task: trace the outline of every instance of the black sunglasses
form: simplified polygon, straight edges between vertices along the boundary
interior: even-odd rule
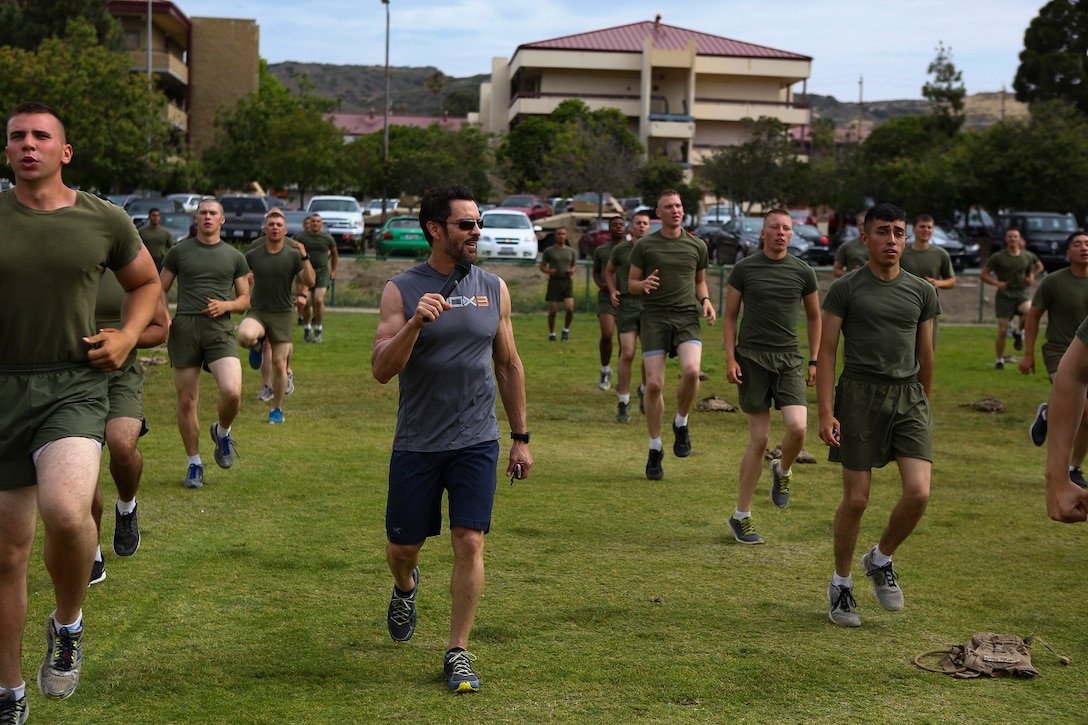
[[[464,219],[453,221],[445,221],[435,219],[434,222],[445,225],[455,225],[462,231],[471,231],[475,226],[482,230],[484,227],[484,219]]]

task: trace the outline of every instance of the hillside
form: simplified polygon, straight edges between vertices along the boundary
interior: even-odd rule
[[[372,110],[380,112],[384,99],[384,66],[361,66],[286,62],[268,65],[268,71],[293,92],[298,92],[300,78],[305,76],[313,86],[313,95],[340,100],[340,111],[362,113]],[[425,86],[426,78],[439,69],[427,67],[390,67],[390,89],[392,112],[405,115],[439,115],[438,99]],[[1000,120],[1003,105],[1006,118],[1028,117],[1027,106],[1016,101],[1011,93],[1002,100],[1002,93],[981,93],[966,97],[965,104],[966,116],[965,129],[984,128]],[[867,102],[863,104],[863,124],[868,129],[894,117],[928,113],[928,102],[923,99]],[[814,117],[832,118],[841,129],[856,123],[858,106],[857,102],[840,102],[835,97],[810,94],[809,99]],[[467,92],[476,100],[471,110],[478,110],[479,85],[490,77],[482,74],[463,78],[448,78],[442,95],[457,91]]]

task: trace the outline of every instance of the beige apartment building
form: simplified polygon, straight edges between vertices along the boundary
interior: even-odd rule
[[[176,4],[167,0],[112,0],[108,5],[109,12],[121,21],[127,46],[132,58],[131,70],[135,73],[149,73],[168,99],[167,115],[177,132],[180,146],[198,154],[214,141],[214,117],[220,107],[231,108],[243,97],[259,88],[259,27],[254,19],[187,17]],[[149,8],[151,22],[149,35],[148,20]]]
[[[581,99],[593,110],[610,106],[623,112],[648,154],[663,150],[668,157],[690,169],[700,166],[702,158],[718,147],[743,142],[741,119],[773,116],[792,128],[808,126],[811,114],[804,100],[812,61],[810,57],[664,24],[658,19],[519,45],[511,58],[493,58],[490,81],[482,84],[479,116],[469,116],[489,132],[504,133],[526,117],[548,115],[565,99]]]

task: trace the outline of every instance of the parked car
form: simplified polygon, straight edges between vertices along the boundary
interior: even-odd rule
[[[429,254],[431,248],[424,235],[417,217],[406,215],[397,215],[389,218],[382,227],[375,241],[375,251],[380,256],[408,255],[417,257]]]
[[[587,259],[593,256],[594,250],[598,247],[609,242],[611,239],[610,226],[612,215],[598,219],[593,219],[590,225],[580,238],[578,244],[578,253],[580,259]]]
[[[725,236],[723,230],[725,223],[709,222],[705,222],[696,226],[691,232],[695,236],[704,241],[707,245],[709,258],[712,260],[717,260],[717,250],[721,245],[725,243]]]
[[[795,255],[800,257],[813,266],[820,266],[833,264],[834,254],[830,249],[830,239],[817,226],[803,223],[793,223],[793,239],[803,239],[808,245],[803,252],[799,252]]]
[[[364,208],[364,216],[369,217],[380,216],[382,212],[383,199],[378,198],[369,200]],[[400,206],[400,200],[395,198],[388,198],[384,200],[385,205],[385,209],[387,216]]]
[[[177,200],[162,198],[140,198],[129,200],[125,206],[125,210],[138,228],[147,223],[148,214],[151,209],[158,209],[161,213],[174,212],[185,212],[182,204]]]
[[[610,194],[606,192],[602,195],[594,192],[588,192],[573,196],[566,210],[570,212],[601,213],[605,215],[617,215],[626,216],[627,211],[621,203]]]
[[[814,226],[817,226],[817,222],[808,209],[790,209],[788,211],[794,225],[802,224]]]
[[[1018,229],[1025,241],[1026,248],[1038,257],[1048,272],[1063,268],[1070,264],[1065,252],[1065,241],[1070,233],[1080,228],[1073,214],[1045,212],[1007,212],[998,216],[996,233],[991,245],[991,253],[1005,248],[1004,237],[1009,229]]]
[[[203,195],[194,193],[178,193],[166,195],[166,199],[176,200],[181,203],[184,211],[191,213],[195,213],[198,207],[199,203],[204,197]]]
[[[270,207],[265,197],[256,195],[238,194],[225,194],[219,198],[225,214],[225,220],[221,230],[221,236],[224,240],[239,243],[249,242],[263,235],[264,217]]]
[[[161,226],[167,229],[173,235],[175,245],[178,241],[191,236],[195,236],[195,219],[192,213],[185,212],[162,212]]]
[[[553,207],[543,198],[528,194],[509,195],[501,201],[497,208],[499,209],[519,211],[524,213],[532,220],[540,219],[553,216],[554,212]]]
[[[477,250],[479,258],[529,259],[536,260],[538,252],[538,244],[536,232],[541,231],[541,227],[534,224],[528,215],[523,212],[500,207],[482,213],[483,226],[477,246]]]
[[[734,264],[742,259],[759,246],[763,221],[762,217],[735,217],[722,226],[722,243],[713,250],[712,260],[720,264]]]
[[[304,231],[304,227],[303,223],[311,214],[305,211],[282,211],[284,216],[287,229],[287,236],[293,236]]]
[[[734,205],[726,204],[717,204],[708,207],[699,220],[703,223],[714,223],[723,224],[740,215],[740,211]]]
[[[364,228],[363,209],[354,197],[329,195],[330,196],[315,196],[309,200],[306,210],[309,214],[317,213],[321,215],[325,230],[336,240],[338,252],[352,254],[358,252],[363,239]]]

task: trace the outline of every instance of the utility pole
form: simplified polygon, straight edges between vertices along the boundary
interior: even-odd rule
[[[858,112],[856,135],[858,145],[860,145],[862,140],[861,133],[862,135],[863,105],[863,76],[859,76],[859,89]]]

